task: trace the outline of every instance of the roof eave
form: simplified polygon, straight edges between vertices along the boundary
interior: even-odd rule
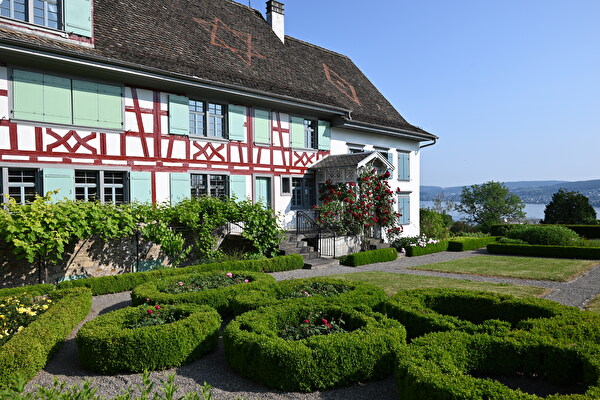
[[[424,131],[422,132],[405,129],[391,127],[368,123],[355,120],[351,120],[340,118],[335,121],[334,126],[337,127],[355,130],[366,131],[371,133],[375,133],[383,135],[406,139],[420,142],[432,140],[438,140],[437,136]]]

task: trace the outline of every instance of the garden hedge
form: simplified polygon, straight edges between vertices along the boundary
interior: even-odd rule
[[[515,244],[501,243],[487,244],[487,252],[494,254],[521,255],[526,256],[579,259],[591,259],[593,260],[600,259],[600,247],[559,246],[539,245]]]
[[[412,339],[431,332],[439,331],[460,330],[470,332],[493,330],[501,330],[506,331],[517,327],[518,323],[524,320],[534,318],[551,318],[577,309],[562,305],[548,300],[533,298],[517,298],[513,296],[495,293],[453,289],[413,289],[398,292],[381,305],[380,310],[389,317],[399,321],[406,327],[408,338]],[[488,320],[496,320],[482,326]]]
[[[108,276],[87,278],[84,279],[62,282],[58,284],[58,288],[79,287],[88,287],[92,289],[93,295],[98,295],[128,291],[141,284],[162,278],[199,272],[223,270],[230,271],[241,271],[274,272],[304,268],[304,259],[298,254],[293,254],[269,259],[232,261],[197,265],[183,268],[168,268],[144,272],[129,273]]]
[[[6,388],[16,374],[20,374],[28,380],[32,378],[38,371],[44,367],[51,356],[58,348],[61,343],[76,326],[86,317],[90,310],[92,299],[91,291],[85,287],[63,290],[52,290],[47,295],[53,300],[54,304],[29,325],[15,335],[0,347],[0,388]]]
[[[478,249],[486,246],[487,244],[494,243],[498,240],[498,237],[492,236],[488,237],[474,237],[454,238],[449,240],[448,243],[447,251],[456,251],[458,252]]]
[[[281,281],[271,286],[265,287],[261,290],[251,290],[240,294],[233,299],[231,304],[234,314],[240,314],[261,307],[293,302],[317,301],[321,300],[349,307],[363,307],[374,308],[387,299],[385,291],[379,287],[361,282],[318,277],[317,278],[299,279]],[[344,293],[336,294],[332,292],[344,290]],[[299,294],[306,294],[306,297],[295,297]],[[329,292],[325,294],[318,293]]]
[[[197,359],[216,347],[221,323],[221,319],[216,310],[208,306],[189,304],[160,306],[163,311],[171,310],[181,314],[182,318],[172,323],[134,328],[124,327],[153,307],[146,305],[121,309],[104,314],[85,324],[79,331],[76,338],[80,361],[83,366],[99,373],[108,374],[124,371],[137,372],[175,367]]]
[[[217,274],[225,274],[225,271],[215,271],[211,272],[202,272],[194,274],[182,275],[170,277],[145,283],[134,288],[131,294],[132,302],[134,306],[146,303],[151,304],[168,304],[191,303],[208,305],[218,310],[221,315],[229,315],[233,313],[231,306],[231,302],[234,297],[246,291],[259,289],[263,289],[275,283],[275,279],[271,276],[264,273],[248,271],[234,271],[248,277],[250,282],[220,288],[173,294],[164,291],[165,287],[192,277],[207,277]]]
[[[49,284],[38,284],[36,285],[30,285],[18,287],[0,289],[0,298],[18,295],[25,293],[33,296],[37,296],[47,294],[56,289],[55,285]]]
[[[406,331],[402,325],[377,313],[366,314],[355,310],[338,306],[321,304],[317,308],[307,305],[288,304],[275,307],[267,307],[248,312],[237,317],[224,330],[224,344],[225,356],[231,368],[246,377],[266,385],[287,391],[300,391],[305,392],[341,386],[368,379],[386,377],[393,369],[395,355],[405,343]],[[284,325],[300,323],[314,310],[322,311],[326,319],[345,320],[347,332],[342,332],[325,335],[316,335],[302,340],[287,340],[278,336]]]
[[[600,224],[594,225],[571,225],[567,224],[565,225],[560,225],[568,228],[574,231],[579,235],[588,239],[596,239],[600,238]],[[522,224],[501,224],[499,225],[493,225],[491,228],[491,234],[497,236],[505,236],[507,231],[511,229],[514,226],[518,226]]]
[[[452,400],[538,400],[542,398],[557,400],[590,400],[600,398],[600,348],[596,346],[570,346],[561,344],[546,337],[533,335],[526,332],[516,332],[501,336],[482,334],[471,335],[464,332],[453,331],[433,333],[417,339],[409,346],[405,348],[398,360],[396,375],[399,397],[403,399]],[[564,388],[568,393],[572,390],[571,385],[575,385],[583,394],[560,394],[544,397],[510,388],[499,381],[511,377],[519,379],[533,379]]]
[[[406,256],[412,257],[413,256],[418,256],[440,252],[446,251],[448,250],[449,242],[445,240],[435,243],[431,244],[427,244],[426,247],[416,246],[408,246],[405,248]]]
[[[349,254],[340,258],[340,264],[353,267],[357,266],[389,261],[397,260],[397,249],[389,247],[391,248],[384,248],[373,250],[369,250],[361,252]]]
[[[549,336],[561,342],[568,344],[573,344],[587,342],[596,344],[600,344],[600,315],[587,311],[583,311],[574,309],[552,318],[535,319],[525,320],[517,324],[517,328],[529,331],[536,334]]]

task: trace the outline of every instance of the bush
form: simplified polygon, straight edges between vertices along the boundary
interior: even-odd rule
[[[450,230],[451,234],[456,235],[461,235],[471,233],[476,233],[480,232],[479,228],[475,225],[468,223],[469,222],[459,220],[454,222],[450,225]],[[494,235],[494,233],[490,234]]]
[[[462,251],[473,250],[481,248],[485,246],[490,243],[494,243],[499,239],[496,237],[487,236],[485,237],[460,237],[454,238],[448,241],[448,251]]]
[[[55,286],[51,284],[39,284],[35,285],[30,285],[18,287],[0,289],[0,298],[8,297],[25,293],[29,295],[36,296],[47,294],[54,290],[55,290]]]
[[[487,251],[492,254],[520,255],[527,256],[561,258],[584,259],[589,259],[593,260],[600,259],[600,248],[568,246],[546,246],[538,245],[516,244],[487,244]]]
[[[79,330],[76,339],[81,365],[99,373],[108,374],[124,371],[137,372],[175,367],[193,361],[216,347],[221,321],[219,314],[212,307],[189,304],[181,305],[163,306],[161,310],[174,312],[181,317],[177,321],[160,325],[146,326],[132,329],[127,326],[150,308],[146,305],[135,307],[128,307],[105,314],[87,323]]]
[[[206,277],[209,278],[217,274],[226,274],[222,271],[215,271],[164,278],[165,279],[145,283],[134,288],[131,294],[133,305],[140,305],[145,303],[152,304],[170,304],[191,303],[208,305],[218,310],[221,315],[227,315],[233,312],[230,306],[231,300],[236,296],[246,291],[263,288],[276,282],[272,276],[260,272],[238,271],[241,274],[247,276],[250,282],[213,289],[209,289],[175,294],[167,293],[164,289],[169,285],[173,285],[180,281],[193,277],[198,278]]]
[[[231,304],[235,314],[240,314],[261,307],[292,302],[313,301],[317,299],[349,307],[365,307],[372,308],[378,305],[387,298],[384,290],[376,286],[360,282],[326,278],[311,278],[309,279],[298,279],[282,281],[261,290],[254,290],[241,293],[232,300]]]
[[[38,371],[44,367],[51,356],[67,336],[87,315],[91,307],[92,296],[89,289],[81,288],[50,291],[49,296],[55,304],[20,332],[16,334],[0,348],[0,388],[6,388],[11,382],[13,376],[20,374],[27,379],[32,378]]]
[[[482,334],[472,335],[462,332],[442,332],[430,334],[415,340],[406,350],[398,360],[396,375],[400,399],[433,399],[508,400],[537,399],[541,397],[525,394],[519,390],[514,390],[495,380],[486,377],[512,376],[541,378],[556,385],[577,385],[586,392],[581,395],[558,395],[555,399],[569,399],[590,400],[600,398],[600,352],[598,347],[568,346],[559,344],[550,339],[521,332],[498,336]]]
[[[357,253],[350,254],[346,256],[340,257],[340,264],[353,267],[357,266],[389,261],[397,260],[397,250],[394,248],[381,248],[383,249],[369,250]]]
[[[406,327],[409,340],[428,333],[437,331],[460,330],[471,332],[475,332],[480,330],[499,329],[507,330],[516,327],[520,321],[533,318],[550,318],[573,310],[574,309],[548,300],[529,298],[521,299],[511,296],[494,293],[451,289],[416,289],[398,292],[381,305],[380,310],[389,317],[399,321]],[[505,323],[483,326],[478,326],[489,320],[499,320]]]
[[[287,391],[300,391],[305,392],[330,388],[365,380],[384,377],[391,373],[396,353],[405,342],[406,332],[398,322],[385,318],[382,314],[373,313],[368,315],[348,308],[326,304],[306,305],[287,304],[275,307],[268,307],[248,312],[237,317],[226,327],[224,334],[224,344],[225,356],[231,368],[246,377],[266,385]],[[286,340],[278,336],[285,326],[291,324],[299,324],[315,311],[320,311],[327,320],[344,320],[346,332],[315,336],[299,340]]]
[[[589,342],[593,344],[600,344],[600,315],[590,312],[575,309],[560,315],[551,318],[524,320],[517,324],[517,328],[530,331],[535,334],[549,336],[566,344],[573,345],[578,343]]]
[[[514,239],[503,237],[501,237],[498,241],[498,243],[505,244],[527,244],[526,242],[520,239]]]
[[[544,215],[544,220],[539,223],[547,224],[596,224],[597,215],[595,209],[590,205],[589,198],[578,192],[561,189],[558,192],[554,193],[550,202],[545,208]]]
[[[428,243],[425,247],[417,246],[409,246],[405,248],[406,256],[412,257],[413,256],[418,256],[440,252],[447,251],[448,249],[448,241],[440,241],[436,243]]]
[[[596,238],[600,238],[600,225],[572,225],[569,224],[565,225],[560,225],[568,228],[576,232],[580,236],[590,239]],[[506,236],[506,232],[516,226],[520,226],[520,224],[503,224],[501,225],[494,225],[492,228],[491,234],[497,236]]]
[[[189,274],[194,272],[221,271],[237,271],[242,270],[246,271],[269,272],[274,272],[304,268],[304,259],[298,254],[293,254],[269,259],[253,260],[231,261],[216,263],[204,264],[182,268],[170,268],[144,272],[129,273],[100,277],[94,277],[71,281],[61,282],[58,286],[59,288],[80,287],[88,287],[92,289],[93,295],[97,295],[122,292],[131,290],[135,287],[144,283],[167,277]]]
[[[439,213],[433,210],[420,208],[420,229],[421,233],[429,237],[432,237],[440,239],[446,239],[449,235],[449,231],[447,221],[444,217],[444,214]]]
[[[513,239],[519,239],[533,245],[553,245],[564,246],[575,245],[579,238],[579,236],[574,231],[562,226],[536,225],[520,225],[512,228],[506,233],[506,237]]]

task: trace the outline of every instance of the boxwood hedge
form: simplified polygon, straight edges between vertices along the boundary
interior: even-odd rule
[[[0,289],[0,298],[3,298],[11,296],[18,295],[25,293],[34,296],[43,295],[55,290],[55,286],[51,284],[39,284],[35,285],[30,285],[18,287]]]
[[[248,312],[237,317],[224,330],[224,344],[225,356],[231,368],[244,376],[266,385],[288,391],[301,391],[306,392],[334,387],[374,378],[385,377],[392,372],[395,355],[405,343],[406,333],[401,324],[376,313],[367,314],[351,309],[329,304],[302,305],[292,303],[273,307],[262,308]],[[278,336],[281,330],[286,324],[299,324],[314,310],[319,310],[330,319],[344,319],[347,331],[325,335],[317,335],[301,340],[286,340]]]
[[[48,295],[55,303],[28,326],[14,336],[0,347],[0,388],[6,388],[17,373],[28,379],[32,378],[41,369],[45,366],[50,357],[58,348],[60,344],[75,327],[86,317],[90,310],[92,300],[91,291],[86,288],[71,289],[50,291]]]
[[[462,251],[473,250],[481,248],[485,246],[490,243],[495,243],[499,237],[491,236],[489,237],[469,237],[455,238],[448,241],[448,251]]]
[[[540,380],[565,388],[568,394],[574,388],[581,394],[572,394],[554,395],[547,397],[556,400],[590,400],[600,398],[600,348],[596,346],[572,346],[561,344],[546,337],[533,335],[526,332],[515,332],[500,336],[481,334],[470,335],[464,332],[455,331],[432,333],[417,339],[409,346],[405,348],[398,360],[396,375],[399,394],[401,399],[462,400],[538,400],[543,397],[509,388],[498,380],[510,377]]]
[[[494,254],[502,254],[559,258],[584,259],[600,259],[600,248],[594,247],[561,246],[539,245],[515,244],[505,244],[495,243],[487,245],[487,252]]]
[[[351,307],[367,307],[371,308],[377,306],[387,298],[385,291],[378,287],[366,283],[318,277],[305,279],[285,280],[259,290],[247,291],[236,296],[231,303],[231,307],[236,315],[256,308],[284,303],[320,299]]]
[[[600,224],[594,225],[560,225],[568,228],[574,231],[579,235],[588,239],[600,238]],[[491,228],[491,234],[498,236],[506,236],[507,231],[515,226],[519,226],[522,224],[501,224],[497,225],[493,225]]]
[[[380,310],[389,317],[398,320],[406,327],[409,340],[428,333],[438,331],[461,330],[471,332],[494,329],[508,330],[517,327],[518,323],[524,320],[534,318],[549,318],[576,310],[575,308],[564,306],[548,300],[533,298],[518,298],[508,295],[486,292],[452,289],[415,289],[398,292],[381,305]],[[485,322],[491,320],[502,321],[481,326]]]
[[[204,272],[193,274],[175,276],[149,282],[135,287],[131,294],[133,305],[138,305],[146,303],[153,304],[168,304],[191,303],[208,305],[218,310],[221,315],[227,315],[233,312],[230,305],[232,299],[236,296],[246,291],[259,289],[263,289],[275,283],[275,279],[271,276],[265,273],[246,271],[235,271],[236,274],[242,274],[248,278],[250,282],[219,288],[173,294],[165,292],[166,286],[173,285],[178,282],[193,277],[195,278],[210,277],[217,274],[225,274],[225,271],[216,271],[212,272]]]
[[[552,318],[535,319],[525,320],[518,323],[517,328],[530,331],[540,335],[547,335],[564,343],[571,344],[586,342],[600,344],[600,315],[587,311],[583,311],[574,309]]]
[[[408,246],[405,248],[406,256],[412,257],[413,256],[418,256],[440,252],[446,251],[448,250],[449,242],[445,240],[443,240],[436,243],[428,244],[424,247],[418,246]]]
[[[58,284],[58,288],[79,287],[88,287],[92,289],[93,295],[98,295],[128,291],[141,284],[162,278],[199,272],[218,271],[239,271],[274,272],[304,268],[304,260],[299,254],[293,254],[269,259],[232,261],[197,265],[183,268],[168,268],[144,272],[129,273],[108,276],[87,278],[78,280],[68,281],[62,282]]]
[[[216,310],[208,306],[188,304],[162,306],[162,310],[180,314],[181,318],[175,322],[158,325],[127,329],[126,325],[147,311],[148,306],[129,307],[104,314],[87,323],[79,330],[76,339],[81,365],[99,373],[108,374],[124,371],[137,372],[174,367],[193,361],[216,347],[221,320]]]
[[[340,258],[340,264],[353,267],[363,265],[382,262],[391,261],[397,259],[397,250],[394,248],[381,248],[383,249],[369,250],[365,251],[356,253],[349,254]]]

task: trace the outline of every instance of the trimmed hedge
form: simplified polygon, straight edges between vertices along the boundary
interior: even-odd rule
[[[494,254],[521,255],[528,256],[577,259],[591,259],[593,260],[600,259],[600,248],[596,247],[561,246],[536,245],[493,243],[495,244],[487,244],[487,252]]]
[[[478,238],[474,237],[454,238],[449,240],[448,243],[447,251],[456,251],[458,252],[463,251],[474,250],[485,247],[488,244],[497,242],[498,238],[499,237],[491,236],[489,237],[480,237]]]
[[[84,325],[79,331],[76,338],[80,361],[83,366],[99,373],[108,374],[124,371],[137,372],[175,367],[196,360],[216,347],[221,323],[221,319],[217,311],[210,307],[192,304],[162,306],[162,310],[172,310],[181,314],[181,319],[171,323],[130,329],[125,326],[147,310],[149,306],[129,307],[102,315]]]
[[[374,308],[387,299],[385,291],[379,287],[361,282],[318,277],[316,278],[287,280],[279,282],[262,290],[254,290],[241,293],[232,300],[231,304],[234,314],[240,314],[260,307],[271,306],[293,302],[302,302],[320,300],[350,307],[363,307]],[[330,285],[336,288],[349,289],[346,292],[331,296],[318,295],[311,293],[310,287],[315,286]],[[296,298],[289,298],[300,291],[305,291],[311,296]]]
[[[555,225],[558,226],[563,226],[568,228],[576,232],[580,236],[584,237],[588,239],[596,239],[600,238],[600,224],[596,225]],[[498,225],[493,225],[491,228],[491,234],[497,236],[506,236],[507,231],[515,226],[519,226],[522,224],[502,224]],[[543,225],[546,226],[553,226],[551,225]]]
[[[246,377],[266,385],[287,391],[300,391],[305,392],[335,387],[375,378],[383,378],[392,372],[396,352],[405,344],[406,331],[399,323],[376,313],[367,314],[351,309],[327,304],[305,305],[288,304],[275,307],[268,307],[248,312],[237,317],[224,330],[224,344],[225,356],[231,368]],[[345,321],[345,328],[351,331],[324,335],[317,335],[301,340],[285,340],[277,335],[285,325],[300,323],[313,311],[322,311],[325,318]]]
[[[303,268],[304,264],[304,259],[298,254],[293,254],[269,259],[253,260],[244,260],[204,264],[181,268],[173,268],[161,269],[153,271],[130,273],[100,277],[95,277],[58,283],[58,288],[81,287],[88,287],[92,289],[93,295],[97,295],[122,292],[131,290],[135,287],[144,283],[163,278],[200,272],[215,271],[219,270],[224,271],[240,271],[273,272],[290,270]]]
[[[373,250],[369,250],[361,252],[349,254],[340,258],[340,264],[353,267],[363,265],[396,260],[397,258],[397,249],[389,247],[391,248],[384,248]]]
[[[555,400],[590,400],[600,398],[600,349],[596,346],[568,346],[543,337],[521,332],[498,336],[483,334],[470,335],[464,332],[441,332],[430,334],[414,341],[405,350],[399,358],[396,370],[396,377],[400,399],[462,400],[540,400],[539,396],[511,389],[495,379],[502,376],[535,377],[536,380],[542,379],[555,385],[577,385],[586,393],[582,394],[549,396]]]
[[[568,344],[573,344],[587,342],[595,344],[600,344],[600,315],[591,312],[575,309],[563,314],[552,318],[536,319],[521,321],[517,326],[518,329],[528,330],[533,333],[541,335],[549,336],[561,342]]]
[[[47,294],[56,289],[56,287],[52,284],[39,284],[35,285],[30,285],[18,287],[0,289],[0,298],[2,298],[21,294],[26,293],[33,296],[37,296]]]
[[[537,245],[572,246],[580,240],[579,235],[572,230],[563,226],[551,225],[520,225],[515,226],[506,233],[506,237],[513,239],[518,239],[528,244]]]
[[[245,275],[249,278],[250,282],[220,288],[175,294],[166,293],[161,289],[166,286],[193,276],[196,277],[209,276],[217,274],[225,274],[225,271],[214,271],[170,277],[145,283],[134,288],[131,294],[132,302],[134,306],[146,303],[151,304],[170,304],[191,303],[207,305],[217,309],[221,315],[229,315],[233,313],[230,303],[234,297],[246,291],[259,289],[263,289],[275,283],[275,279],[271,276],[260,272],[242,271],[235,271],[241,274]]]
[[[408,246],[405,248],[406,256],[412,257],[413,256],[419,256],[429,254],[446,251],[448,250],[449,242],[445,240],[434,244],[429,244],[425,247],[415,246]]]
[[[406,327],[408,338],[412,339],[431,332],[457,330],[472,332],[491,330],[507,331],[516,327],[523,320],[534,318],[549,318],[571,312],[577,309],[559,304],[548,300],[533,298],[520,299],[513,296],[495,293],[453,289],[412,289],[398,292],[381,305],[380,310],[389,317],[399,321]],[[496,320],[490,323],[485,321]]]
[[[54,290],[49,292],[49,297],[53,300],[54,304],[34,321],[0,347],[0,388],[7,388],[15,374],[20,374],[28,380],[44,367],[51,356],[58,348],[62,342],[68,335],[87,315],[91,309],[92,296],[90,290],[85,287],[65,290]]]

